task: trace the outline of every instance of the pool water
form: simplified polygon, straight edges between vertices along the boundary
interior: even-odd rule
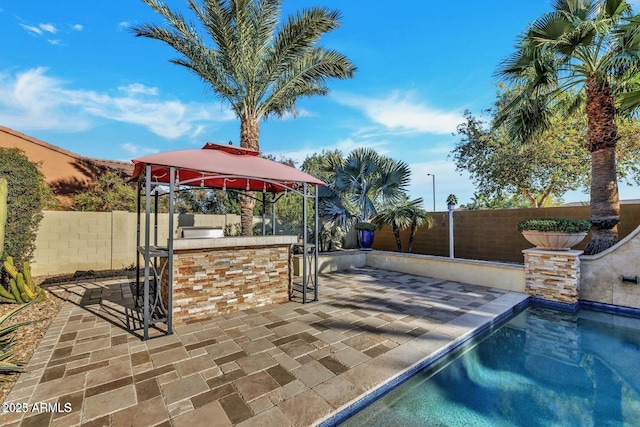
[[[537,307],[529,307],[478,343],[458,351],[460,356],[421,372],[344,422],[342,426],[546,426],[640,426],[640,319],[582,309],[573,314]]]

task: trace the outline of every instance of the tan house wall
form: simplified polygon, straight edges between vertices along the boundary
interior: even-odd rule
[[[516,225],[520,220],[536,217],[561,217],[588,220],[590,216],[589,206],[563,207],[528,209],[454,211],[454,256],[458,258],[523,263],[522,250],[530,248],[531,244],[527,242],[517,230]],[[413,245],[412,253],[441,256],[449,256],[449,245],[448,212],[437,212],[433,214],[434,224],[431,229],[421,228],[417,231]],[[620,239],[630,234],[640,223],[640,204],[622,204],[621,209],[621,221],[619,225],[619,235]],[[373,248],[379,250],[398,251],[391,228],[386,227],[381,231],[376,231]],[[408,246],[409,232],[406,230],[401,233],[402,248],[405,252]],[[582,250],[590,239],[590,235],[574,249]]]
[[[93,184],[98,177],[107,171],[113,170],[125,175],[130,175],[133,170],[133,163],[97,159],[84,157],[6,127],[0,126],[0,148],[17,148],[23,151],[29,161],[36,163],[43,174],[47,183],[61,202],[59,209],[63,210],[71,208],[73,195],[77,194]]]

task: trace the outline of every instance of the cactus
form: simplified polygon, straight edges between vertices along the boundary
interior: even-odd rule
[[[21,304],[25,302],[26,301],[23,301],[19,290],[18,290],[16,282],[14,278],[10,278],[10,288],[14,298],[16,302]]]
[[[28,261],[25,261],[23,265],[23,272],[19,272],[14,265],[12,256],[7,256],[3,264],[5,271],[11,277],[9,291],[0,283],[0,302],[9,303],[26,303],[33,300],[42,301],[46,298],[46,294],[41,288],[34,286]],[[7,217],[7,207],[8,185],[6,178],[0,178],[0,258],[2,258],[4,246],[5,228]]]
[[[38,303],[42,301],[46,298],[46,293],[39,286],[35,286],[33,282],[29,263],[26,260],[23,265],[23,272],[18,271],[14,265],[12,256],[7,256],[3,265],[5,270],[10,275],[10,293],[3,289],[0,292],[0,302],[26,303],[36,299]]]

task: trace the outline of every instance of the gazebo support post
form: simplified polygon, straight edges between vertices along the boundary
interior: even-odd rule
[[[315,209],[314,216],[314,243],[309,243],[308,223],[307,219],[308,211],[308,198],[311,197],[309,184],[303,183],[303,218],[302,222],[303,226],[303,252],[302,256],[303,264],[302,302],[307,304],[307,290],[313,289],[313,298],[311,301],[318,301],[318,210],[317,185],[315,185],[314,204]]]
[[[169,217],[168,251],[167,266],[167,278],[168,282],[167,291],[168,292],[167,299],[167,333],[168,335],[172,334],[172,316],[173,312],[172,307],[173,281],[173,247],[174,233],[173,233],[174,217],[175,181],[175,168],[171,166],[170,171]]]
[[[149,303],[149,291],[150,285],[149,280],[150,270],[150,241],[151,199],[151,194],[150,190],[151,186],[151,165],[147,163],[145,174],[145,247],[144,254],[145,268],[144,291],[143,317],[144,325],[143,341],[149,339],[148,331],[150,322]]]
[[[143,177],[139,177],[137,184],[137,214],[136,235],[136,277],[135,308],[139,307],[140,283],[140,254],[137,249],[140,245],[141,233],[141,197],[142,181]]]
[[[314,195],[314,208],[315,228],[314,226],[315,233],[314,264],[314,301],[318,301],[318,254],[320,246],[319,245],[319,220],[318,197],[318,186],[317,184],[313,186],[315,190]]]
[[[272,235],[276,235],[276,215],[275,206],[276,198],[275,193],[272,193],[271,198],[272,198],[271,202],[272,212]]]
[[[304,305],[307,301],[306,300],[306,295],[308,283],[308,277],[307,273],[308,267],[308,257],[307,250],[308,252],[307,225],[307,185],[305,182],[303,185],[303,211],[301,225],[302,223],[303,245],[303,251],[302,255],[303,265],[303,278],[302,301]]]

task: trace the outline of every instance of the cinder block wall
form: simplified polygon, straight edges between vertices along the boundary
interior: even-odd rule
[[[34,276],[45,275],[68,274],[81,270],[98,270],[121,269],[135,264],[136,256],[137,214],[123,211],[105,212],[91,212],[45,211],[38,232],[32,267],[32,271]],[[240,222],[240,215],[195,215],[195,226],[222,226]],[[168,238],[168,214],[158,216],[157,244],[165,245]],[[141,239],[144,239],[144,215],[141,219]],[[178,223],[176,214],[174,220],[174,234]],[[150,244],[155,244],[153,231]],[[153,218],[150,226],[154,227]]]
[[[516,229],[517,223],[524,219],[538,217],[561,217],[588,220],[590,215],[588,206],[528,209],[488,210],[466,211],[462,210],[454,212],[454,256],[460,258],[523,263],[522,250],[533,247]],[[449,229],[448,212],[437,212],[433,214],[434,224],[429,230],[423,227],[416,232],[412,253],[442,256],[449,256]],[[619,225],[619,239],[623,238],[632,232],[640,223],[640,204],[621,204],[621,221]],[[398,251],[391,228],[387,226],[381,231],[376,231],[373,248],[379,250]],[[409,230],[400,232],[404,252],[408,250]],[[586,239],[574,248],[582,250],[591,238],[589,234]]]
[[[45,211],[38,233],[32,268],[34,275],[49,275],[73,273],[78,270],[120,269],[135,264],[136,226],[136,214],[118,211],[106,213]],[[454,219],[455,256],[459,258],[523,263],[522,250],[532,247],[516,229],[517,222],[526,218],[551,216],[584,219],[589,219],[589,206],[551,208],[471,211],[455,211]],[[448,227],[448,212],[438,212],[432,215],[435,220],[432,229],[420,228],[416,235],[412,252],[418,254],[449,256]],[[620,240],[631,233],[640,223],[640,204],[621,205],[621,222],[618,227]],[[195,225],[223,226],[240,222],[239,215],[195,215]],[[394,236],[390,228],[386,227],[381,231],[376,231],[374,249],[397,252]],[[168,237],[168,215],[159,215],[157,244],[164,245]],[[401,233],[403,251],[407,250],[409,233],[407,229]],[[589,237],[574,249],[584,249]],[[140,233],[144,233],[144,218]],[[259,223],[261,218],[254,218],[254,223]],[[178,224],[176,215],[174,227]]]

